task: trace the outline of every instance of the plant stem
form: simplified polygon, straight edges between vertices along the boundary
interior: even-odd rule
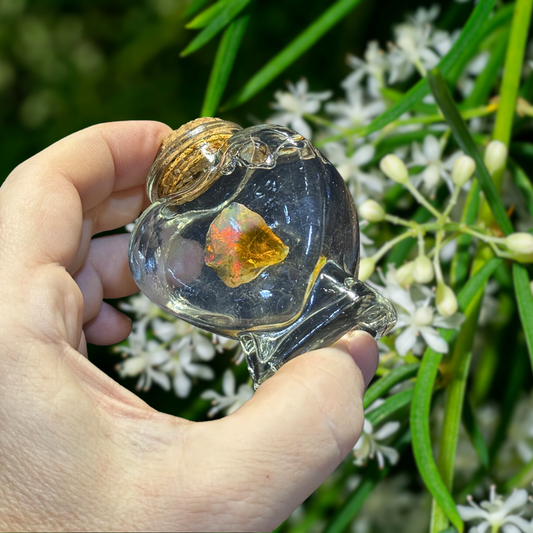
[[[511,27],[511,31],[508,44],[500,93],[500,101],[493,133],[493,139],[498,140],[509,146],[516,103],[520,82],[522,67],[533,7],[533,0],[517,0],[515,6]],[[493,175],[494,182],[498,190],[500,190],[504,168]]]
[[[430,202],[423,196],[409,180],[404,184],[406,189],[410,192],[420,205],[424,207],[431,213],[439,220],[442,215],[436,208],[432,206]]]
[[[448,369],[449,379],[446,390],[444,419],[440,442],[440,450],[437,465],[443,481],[448,491],[452,490],[455,459],[459,430],[463,408],[464,397],[472,353],[472,347],[477,327],[478,317],[485,288],[486,282],[478,291],[465,310],[466,320],[461,329],[456,342]],[[434,502],[431,527],[431,532],[439,532],[448,525],[448,519],[438,504]],[[474,260],[471,275],[472,277],[486,262],[486,253]]]

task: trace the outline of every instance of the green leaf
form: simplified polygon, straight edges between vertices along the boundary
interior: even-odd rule
[[[180,54],[183,57],[193,53],[206,44],[212,39],[226,26],[249,4],[251,0],[231,0],[224,5],[224,9],[198,34]]]
[[[403,365],[393,370],[379,380],[368,389],[364,397],[363,406],[365,409],[376,400],[381,397],[391,389],[395,385],[413,377],[418,371],[419,363],[413,363],[411,364]]]
[[[279,53],[256,73],[243,87],[240,91],[233,95],[223,107],[224,110],[233,108],[244,103],[251,98],[267,85],[299,57],[312,46],[326,33],[346,16],[348,12],[357,6],[363,0],[338,0],[329,7],[324,13],[301,33]]]
[[[495,0],[480,0],[463,29],[460,36],[447,54],[437,65],[447,76],[462,55],[470,57],[473,50],[478,46],[483,34],[483,25],[487,20],[495,4]],[[422,79],[405,94],[403,99],[392,106],[380,116],[363,129],[359,136],[366,136],[383,128],[409,110],[429,93],[429,88],[427,79]]]
[[[455,527],[461,532],[465,529],[462,520],[456,508],[454,501],[442,480],[433,456],[429,427],[429,418],[433,389],[442,355],[428,348],[423,356],[415,386],[411,408],[411,424],[413,453],[420,473],[427,487],[439,505]],[[451,332],[440,333],[445,337],[451,336]]]
[[[246,13],[239,16],[233,21],[229,25],[224,32],[220,42],[212,69],[202,107],[201,114],[202,117],[209,117],[215,115],[225,88],[227,84],[237,53],[248,23],[250,15]]]
[[[194,16],[206,6],[212,0],[192,0],[184,11],[183,14],[183,19],[187,20]]]
[[[464,288],[459,292],[458,299],[459,308],[464,312],[476,296],[480,289],[484,287],[490,277],[503,261],[502,259],[493,257],[470,278]]]
[[[476,176],[496,221],[505,234],[509,234],[513,232],[513,227],[502,201],[474,141],[471,136],[466,124],[461,116],[444,80],[441,74],[436,68],[428,73],[428,79],[431,90],[460,148],[468,155],[473,158],[476,164]]]
[[[214,20],[219,17],[228,6],[228,5],[235,0],[220,0],[208,8],[203,11],[192,20],[186,24],[186,28],[191,29],[201,29],[205,27]]]
[[[513,263],[513,276],[516,298],[520,317],[525,337],[532,366],[533,368],[533,297],[530,286],[530,282],[526,267],[517,263]]]
[[[478,455],[481,465],[485,468],[489,469],[489,453],[488,448],[481,432],[476,422],[474,414],[468,398],[466,398],[463,407],[463,422],[466,430],[471,440],[472,444]]]
[[[413,389],[406,389],[386,399],[384,403],[370,412],[366,414],[366,418],[374,425],[377,425],[396,412],[407,405],[412,401],[413,393]]]

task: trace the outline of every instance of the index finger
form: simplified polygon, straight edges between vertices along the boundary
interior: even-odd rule
[[[0,189],[0,262],[20,265],[54,263],[67,267],[75,256],[81,238],[83,213],[95,207],[116,191],[123,191],[143,184],[163,138],[171,132],[170,128],[162,123],[147,121],[132,121],[102,124],[94,126],[73,134],[59,141],[22,164],[14,170]]]

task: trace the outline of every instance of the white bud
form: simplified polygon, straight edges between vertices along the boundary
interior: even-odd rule
[[[360,260],[358,279],[363,282],[370,278],[375,269],[376,263],[371,257],[364,258]]]
[[[433,310],[429,307],[421,307],[416,310],[413,316],[413,320],[414,324],[420,327],[427,326],[432,324],[434,316]]]
[[[455,184],[460,188],[467,183],[467,182],[472,176],[475,170],[476,166],[474,160],[468,156],[464,155],[457,158],[454,164],[452,172],[452,179]]]
[[[518,253],[525,254],[529,254],[533,253],[533,235],[523,232],[518,232],[507,236],[504,240],[505,245],[512,251]]]
[[[530,286],[530,290],[532,294],[533,297],[533,281],[530,281],[530,285],[528,286]]]
[[[500,169],[502,168],[507,158],[508,150],[505,144],[499,141],[491,141],[488,145],[485,151],[484,158],[484,162],[490,174],[492,175]]]
[[[359,215],[365,220],[372,222],[379,222],[383,220],[385,216],[385,211],[375,200],[369,199],[364,202],[359,206],[358,211]]]
[[[404,162],[397,156],[393,154],[390,154],[381,159],[380,163],[380,167],[384,174],[394,181],[401,184],[406,183],[408,179],[408,171],[406,166]]]
[[[119,367],[119,373],[121,377],[133,377],[138,375],[143,372],[146,366],[146,359],[140,356],[136,356],[127,358]]]
[[[411,285],[414,281],[413,273],[414,267],[414,262],[410,261],[399,268],[396,272],[396,279],[399,284],[403,287],[407,287]]]
[[[437,288],[436,295],[436,306],[438,311],[442,316],[449,317],[455,315],[458,309],[458,302],[455,294],[453,290],[448,286],[443,283],[440,283]]]
[[[420,256],[415,259],[414,264],[413,273],[413,277],[415,281],[422,284],[431,282],[434,277],[434,272],[433,265],[430,259],[426,256]]]

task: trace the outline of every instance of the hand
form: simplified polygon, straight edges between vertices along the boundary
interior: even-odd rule
[[[361,332],[330,347],[297,357],[261,386],[253,398],[235,413],[217,422],[195,423],[159,413],[97,369],[87,359],[86,341],[107,345],[124,339],[130,333],[131,321],[102,300],[132,295],[137,289],[128,271],[126,234],[91,239],[95,234],[123,226],[135,219],[148,202],[144,190],[146,176],[162,139],[171,131],[166,125],[152,122],[125,122],[95,126],[67,137],[17,167],[0,189],[0,530],[266,531],[275,528],[330,475],[357,442],[363,423],[362,395],[377,366],[377,346],[370,336]]]

